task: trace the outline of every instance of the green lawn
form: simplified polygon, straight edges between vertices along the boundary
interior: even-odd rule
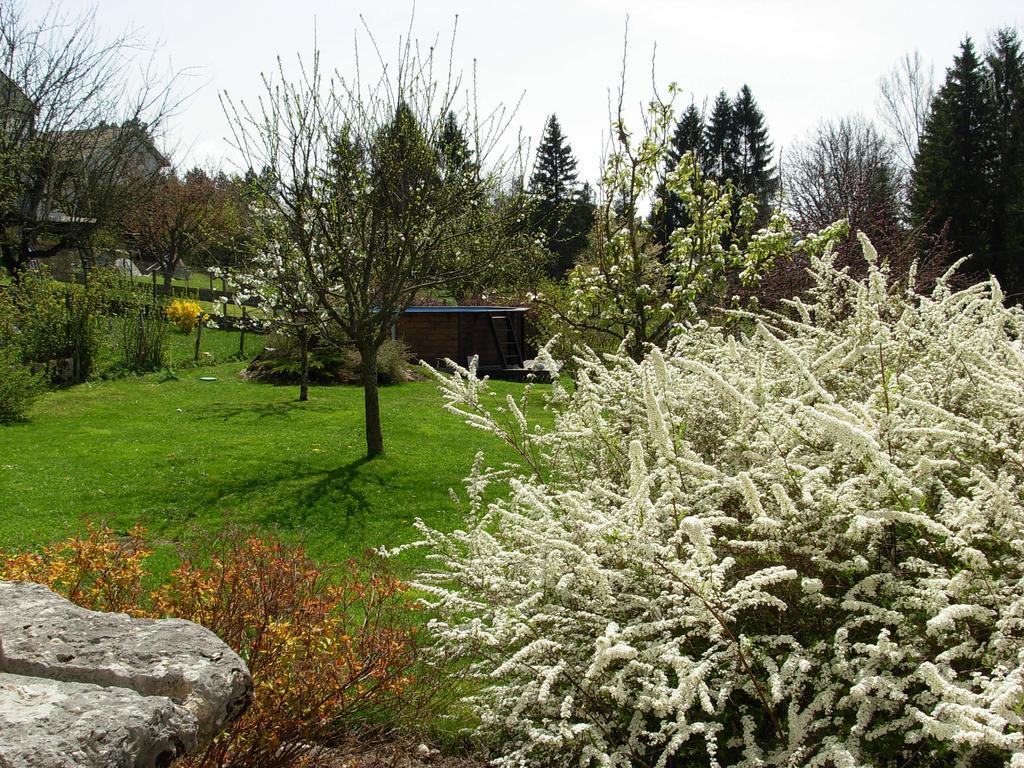
[[[387,454],[368,463],[363,457],[362,390],[355,387],[312,388],[309,403],[298,403],[296,388],[246,382],[240,379],[241,362],[219,362],[237,350],[237,334],[206,332],[204,348],[214,350],[212,365],[176,367],[176,379],[160,375],[96,382],[46,394],[34,407],[27,422],[0,428],[0,549],[32,547],[82,530],[87,522],[105,523],[122,530],[140,522],[163,550],[194,535],[195,528],[216,529],[228,523],[255,525],[306,544],[313,555],[334,562],[376,545],[394,545],[414,539],[413,518],[420,516],[436,527],[453,528],[459,524],[459,513],[447,495],[449,488],[460,486],[477,450],[484,449],[491,465],[511,457],[490,435],[470,428],[442,410],[440,397],[432,381],[413,382],[382,389],[382,415]],[[187,358],[190,338],[174,338],[177,359]],[[403,557],[403,569],[422,564],[422,555],[414,550]],[[499,393],[521,391],[522,384],[496,383]],[[200,376],[215,376],[217,381],[201,382]]]
[[[171,283],[173,287],[195,289],[211,289],[211,282],[208,274],[200,271],[192,271],[188,279],[172,278]],[[132,280],[141,285],[153,285],[153,275],[139,275],[137,274],[132,276]],[[221,279],[214,278],[212,290],[223,290],[223,284]],[[156,280],[157,284],[162,287],[163,283],[163,276],[157,273]]]

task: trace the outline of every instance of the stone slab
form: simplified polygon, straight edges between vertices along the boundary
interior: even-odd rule
[[[197,724],[194,714],[165,697],[143,695],[125,688],[107,688],[90,684],[64,682],[0,673],[0,768],[163,768],[198,747]]]

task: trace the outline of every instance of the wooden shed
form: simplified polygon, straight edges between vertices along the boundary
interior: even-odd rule
[[[465,366],[474,355],[479,358],[478,369],[489,374],[515,376],[525,373],[525,361],[530,356],[525,341],[527,307],[477,306],[418,306],[406,309],[398,319],[393,335],[404,342],[415,357],[435,366],[443,365],[444,359],[451,359]]]

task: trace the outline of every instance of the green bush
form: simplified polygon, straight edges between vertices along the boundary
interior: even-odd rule
[[[26,272],[12,289],[7,310],[13,315],[7,320],[10,336],[9,341],[18,351],[21,361],[37,371],[44,371],[49,382],[55,384],[73,384],[86,380],[93,371],[101,342],[100,311],[102,305],[99,290],[53,281],[46,270]]]
[[[268,337],[264,352],[250,364],[248,371],[252,378],[283,384],[299,383],[301,364],[298,341],[282,334],[274,334]],[[312,383],[329,384],[360,383],[362,369],[359,354],[354,348],[348,347],[341,349],[314,341],[309,348],[309,378]],[[378,349],[377,372],[378,383],[386,385],[395,384],[414,378],[413,369],[409,362],[409,353],[405,344],[397,340],[388,340]]]
[[[41,377],[35,373],[21,361],[20,357],[14,348],[0,343],[0,423],[7,423],[23,419],[31,406],[41,393],[42,389]]]

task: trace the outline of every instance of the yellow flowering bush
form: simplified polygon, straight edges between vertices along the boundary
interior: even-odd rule
[[[205,315],[197,301],[186,299],[174,299],[165,310],[167,316],[182,333],[191,333],[200,322],[205,319]]]

